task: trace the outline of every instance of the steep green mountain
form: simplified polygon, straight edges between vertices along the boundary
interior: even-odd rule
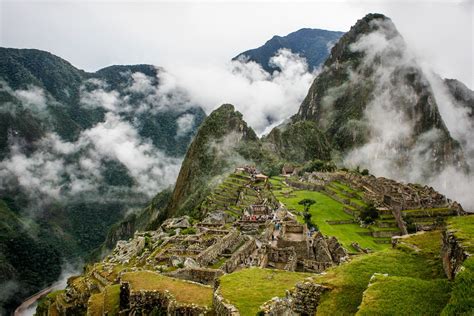
[[[311,71],[319,67],[324,62],[328,55],[330,48],[344,33],[340,32],[317,29],[304,28],[284,36],[275,36],[269,40],[259,48],[249,50],[237,55],[233,60],[241,58],[248,58],[248,60],[253,61],[261,65],[263,69],[270,73],[278,69],[277,66],[269,64],[271,58],[281,49],[288,49],[295,53],[305,58]]]
[[[314,159],[327,160],[331,160],[331,147],[325,135],[318,128],[316,123],[311,121],[299,121],[295,122],[289,122],[286,124],[275,128],[266,136],[262,139],[264,146],[268,151],[276,154],[281,160],[296,163],[303,163]]]
[[[369,14],[354,25],[338,42],[332,49],[330,55],[324,64],[323,70],[314,81],[297,114],[292,118],[292,122],[311,121],[316,123],[318,129],[322,131],[335,149],[346,154],[353,150],[362,148],[376,156],[391,155],[397,165],[408,164],[413,155],[431,157],[432,165],[426,168],[431,171],[438,170],[444,165],[462,163],[462,154],[458,143],[452,138],[441,117],[431,87],[421,69],[406,49],[405,42],[390,19],[380,14]],[[395,156],[390,154],[391,151],[397,152]]]
[[[111,66],[92,73],[78,69],[61,58],[40,50],[0,48],[0,201],[8,201],[8,208],[2,208],[2,214],[9,220],[4,222],[6,229],[0,243],[1,270],[8,271],[0,281],[0,288],[13,284],[12,290],[0,293],[0,309],[4,306],[9,310],[23,298],[58,278],[64,261],[76,261],[87,256],[104,242],[111,247],[117,239],[111,232],[107,238],[108,229],[122,219],[127,211],[144,208],[150,199],[150,191],[161,189],[143,178],[147,176],[164,186],[172,184],[180,161],[197,129],[205,117],[204,111],[191,103],[184,92],[177,89],[163,89],[161,83],[166,80],[166,70],[150,65],[131,65]],[[155,216],[152,210],[158,202],[154,198],[144,215],[131,215],[126,219],[136,221],[130,231],[141,228]],[[52,252],[51,260],[30,267],[28,253],[39,262],[36,254]],[[145,162],[151,166],[140,170]]]
[[[234,109],[234,105],[224,104],[208,116],[199,129],[187,152],[177,179],[175,187],[169,204],[167,208],[168,215],[185,214],[195,214],[195,209],[208,193],[212,187],[217,185],[220,177],[224,174],[230,172],[238,165],[242,165],[253,162],[258,163],[263,160],[261,144],[255,133],[242,118],[242,114]]]

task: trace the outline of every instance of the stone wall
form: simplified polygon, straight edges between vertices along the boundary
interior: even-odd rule
[[[195,268],[184,268],[165,274],[165,275],[176,278],[195,282],[208,285],[213,285],[216,279],[225,273],[219,269]]]
[[[306,281],[297,283],[294,289],[287,291],[286,297],[282,298],[274,298],[262,305],[261,310],[264,315],[273,316],[285,316],[308,315],[315,315],[320,300],[321,294],[329,289],[310,280]]]
[[[224,272],[229,273],[233,272],[240,264],[245,263],[245,262],[255,250],[257,246],[255,239],[252,238],[249,240],[236,251],[225,263],[221,268]]]
[[[213,295],[213,304],[214,312],[216,316],[240,316],[240,314],[237,308],[233,305],[226,301],[223,297],[220,292],[220,286],[218,280],[215,285],[215,287]]]
[[[400,209],[396,208],[391,210],[394,217],[398,227],[402,233],[402,235],[404,235],[408,234],[407,228],[402,216]]]
[[[450,280],[454,279],[454,278],[461,268],[464,261],[467,259],[468,255],[462,246],[451,231],[443,231],[441,255],[444,269],[446,275]]]
[[[304,271],[309,272],[320,273],[324,271],[330,267],[333,266],[333,263],[329,262],[321,262],[313,260],[307,259],[303,261],[303,263]]]
[[[191,316],[206,315],[211,315],[212,311],[210,308],[194,305],[196,304],[185,304],[177,302],[173,296],[167,291],[162,292],[157,290],[141,290],[137,291],[131,290],[127,282],[123,282],[121,285],[120,294],[120,308],[121,314],[134,315],[147,315],[153,312],[158,314]]]
[[[198,255],[195,260],[202,266],[207,266],[220,256],[225,249],[231,247],[234,243],[238,242],[240,234],[238,230],[233,230],[226,235],[221,239],[213,245],[209,247]]]
[[[285,182],[290,186],[298,189],[314,191],[320,191],[324,190],[324,186],[322,185],[315,184],[311,183],[308,183],[286,179]]]

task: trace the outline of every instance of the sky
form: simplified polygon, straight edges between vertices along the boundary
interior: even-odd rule
[[[408,44],[422,61],[444,77],[459,79],[472,89],[474,84],[473,37],[473,23],[474,9],[473,0],[437,1],[390,1],[386,0],[370,1],[341,0],[325,1],[262,1],[258,2],[202,1],[171,2],[155,1],[115,1],[67,0],[61,1],[21,0],[0,0],[0,45],[4,47],[35,48],[49,51],[69,61],[77,67],[89,71],[95,71],[111,64],[127,64],[148,63],[171,68],[177,65],[211,65],[222,64],[243,51],[260,46],[274,35],[285,35],[304,27],[346,31],[360,18],[370,12],[378,12],[390,16]]]

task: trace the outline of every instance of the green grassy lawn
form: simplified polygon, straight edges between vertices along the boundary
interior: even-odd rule
[[[122,275],[122,280],[130,282],[131,289],[138,290],[157,290],[162,291],[167,290],[175,297],[178,302],[200,305],[201,306],[212,306],[212,293],[213,291],[211,287],[195,284],[164,276],[154,272],[148,271],[139,271],[137,272],[130,272]]]
[[[106,312],[106,315],[118,315],[120,306],[120,284],[117,284],[106,287],[104,290],[104,312]]]
[[[464,261],[462,270],[455,276],[451,297],[449,302],[443,311],[442,315],[474,315],[474,257],[471,256]],[[448,224],[447,229],[454,231],[454,234],[459,241],[461,241],[462,245],[469,253],[474,254],[474,215],[470,215],[468,216],[452,217],[448,219]]]
[[[456,237],[468,251],[469,252],[474,254],[474,215],[465,216],[453,217],[449,218],[447,222],[447,229],[454,231],[454,234]]]
[[[274,191],[276,198],[285,204],[288,209],[294,209],[302,212],[305,208],[297,203],[303,199],[312,199],[316,201],[316,204],[312,205],[310,209],[312,216],[312,221],[317,224],[320,230],[323,234],[336,237],[342,244],[345,248],[354,251],[351,245],[352,242],[356,242],[365,248],[369,248],[375,251],[385,249],[390,246],[386,244],[377,244],[371,236],[361,236],[357,232],[371,232],[366,228],[362,228],[357,224],[330,225],[325,221],[349,220],[354,218],[350,215],[346,214],[343,210],[344,205],[336,201],[325,194],[317,191],[298,190],[294,190],[289,197],[285,197],[281,191]],[[275,182],[275,179],[270,180]]]
[[[464,269],[459,272],[456,276],[453,283],[453,288],[449,302],[443,310],[442,315],[474,315],[474,257],[469,257],[471,258],[466,259],[463,265]]]
[[[90,297],[87,304],[87,314],[90,315],[103,315],[104,296],[104,292],[100,292],[92,295]]]
[[[281,297],[285,296],[285,290],[291,289],[297,282],[315,274],[291,272],[281,270],[277,270],[254,268],[248,268],[221,277],[221,293],[223,297],[238,308],[241,315],[254,315],[258,312],[261,305],[276,296]]]
[[[323,294],[318,309],[317,315],[345,315],[354,314],[358,311],[358,307],[362,301],[363,293],[367,288],[370,279],[374,273],[378,273],[387,274],[391,276],[397,276],[414,278],[424,280],[445,279],[445,277],[440,260],[436,261],[426,259],[424,255],[411,250],[386,249],[381,251],[366,255],[361,255],[354,258],[348,263],[327,270],[325,275],[315,277],[316,282],[330,287],[331,291]],[[431,242],[437,242],[436,239]],[[404,291],[401,287],[400,291]]]
[[[417,278],[376,275],[371,280],[371,284],[364,293],[362,302],[356,315],[439,315],[446,304],[450,296],[450,283],[446,279],[426,280],[422,280]]]

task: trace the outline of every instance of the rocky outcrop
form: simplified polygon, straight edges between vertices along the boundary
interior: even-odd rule
[[[469,255],[458,240],[452,231],[446,230],[448,231],[443,231],[441,254],[443,265],[444,270],[448,279],[452,280],[460,270],[464,261],[468,258]]]
[[[186,214],[192,214],[199,211],[194,209],[202,202],[216,183],[216,177],[220,177],[236,167],[240,158],[257,161],[261,159],[260,142],[252,128],[248,127],[240,112],[236,111],[232,104],[224,104],[208,116],[199,129],[187,152],[178,176],[172,196],[167,208],[169,215]]]
[[[333,48],[320,73],[314,81],[297,114],[292,119],[292,123],[307,120],[315,122],[318,129],[323,132],[335,149],[347,154],[358,149],[357,163],[370,166],[375,159],[386,159],[395,170],[399,167],[408,165],[412,159],[418,159],[420,155],[424,157],[430,157],[429,161],[424,160],[423,171],[427,173],[440,170],[447,164],[458,165],[464,162],[462,151],[458,143],[451,136],[440,114],[432,88],[421,68],[407,49],[406,44],[391,20],[382,14],[369,14],[357,22],[338,42]],[[388,130],[396,130],[396,137],[387,135]],[[391,136],[394,141],[387,141]],[[375,41],[381,45],[373,45]]]

